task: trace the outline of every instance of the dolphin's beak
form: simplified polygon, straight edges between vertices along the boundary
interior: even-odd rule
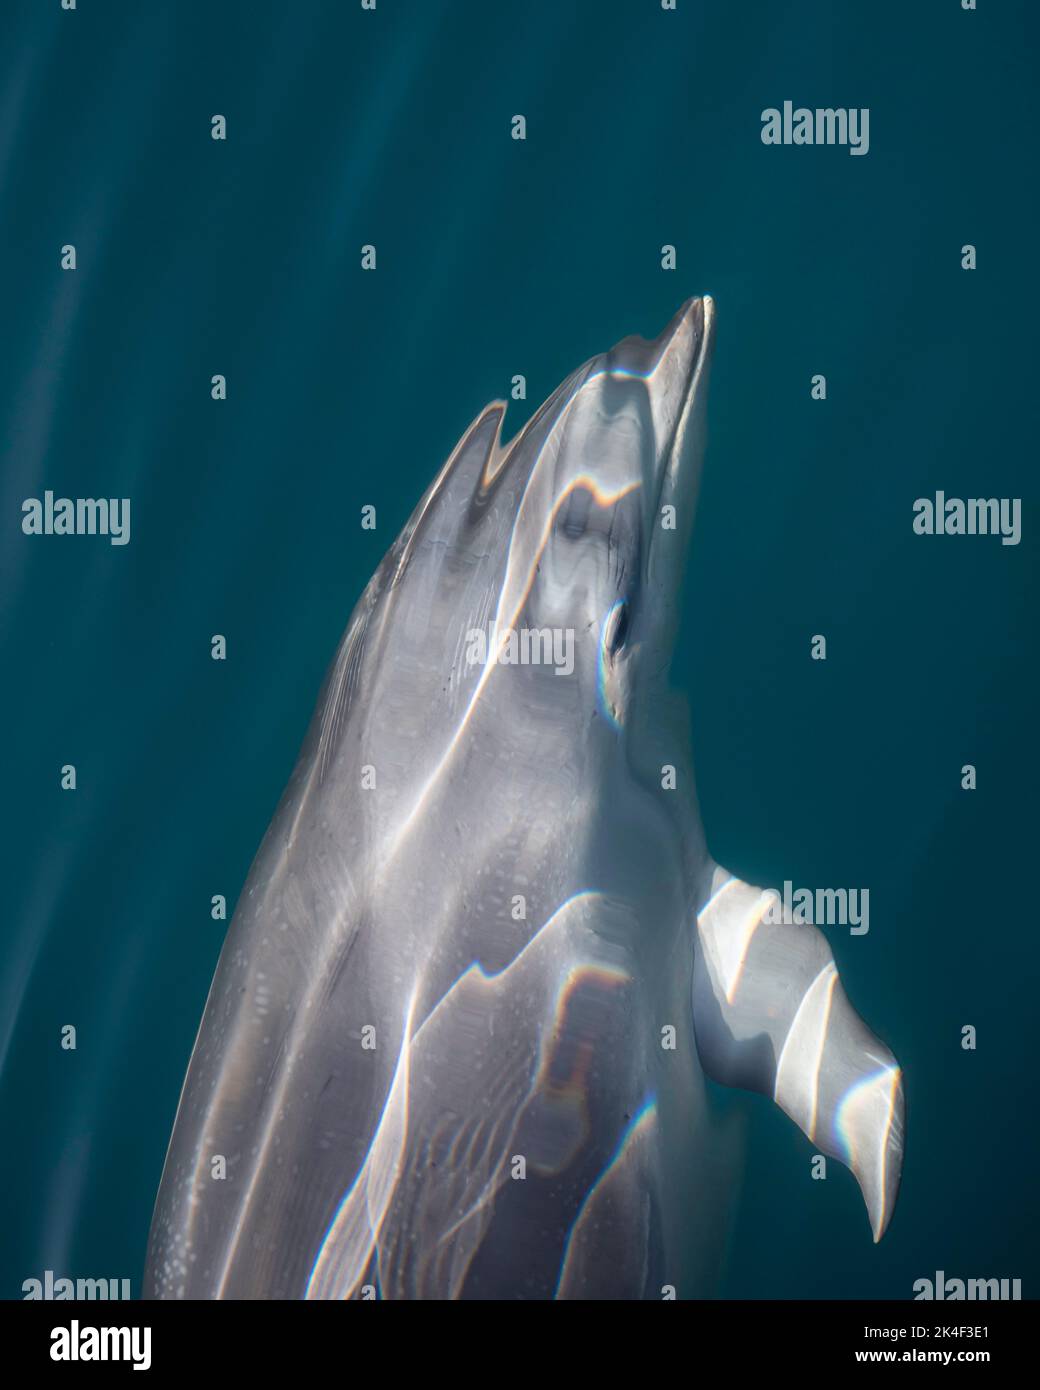
[[[687,515],[676,516],[676,529],[688,535],[703,444],[703,422],[708,368],[714,337],[714,301],[707,295],[687,300],[657,338],[648,341],[639,337],[626,337],[607,354],[606,369],[611,376],[640,377],[645,383],[652,426],[654,477],[643,479],[659,521],[662,506],[671,505]]]
[[[691,510],[703,446],[704,405],[707,372],[714,336],[714,302],[709,296],[687,300],[657,340],[657,365],[649,382],[661,474],[658,504],[684,505]]]
[[[687,300],[658,337],[650,342],[635,338],[624,339],[610,354],[611,369],[644,376],[653,431],[653,477],[645,479],[648,513],[647,579],[658,578],[664,588],[673,587],[674,575],[659,569],[665,563],[672,571],[681,565],[692,522],[704,443],[705,402],[709,364],[713,345],[715,309],[710,295]],[[667,562],[660,559],[661,551],[667,553]]]

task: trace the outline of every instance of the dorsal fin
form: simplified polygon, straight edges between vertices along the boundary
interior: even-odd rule
[[[904,1103],[900,1070],[891,1052],[867,1027],[851,1005],[842,986],[828,941],[816,927],[794,919],[775,893],[751,886],[716,868],[710,899],[698,916],[699,942],[693,984],[694,1021],[698,1050],[705,1071],[713,1080],[770,1095],[822,1152],[847,1164],[856,1176],[866,1202],[875,1242],[888,1226],[898,1189],[903,1151]]]

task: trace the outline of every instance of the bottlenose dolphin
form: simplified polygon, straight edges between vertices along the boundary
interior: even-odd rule
[[[656,341],[629,337],[570,376],[508,445],[500,437],[505,404],[491,403],[467,430],[359,600],[334,660],[292,778],[250,872],[219,961],[179,1105],[153,1219],[145,1278],[145,1296],[203,1298],[681,1297],[704,1291],[682,1238],[714,1203],[704,1076],[771,1095],[822,1151],[849,1164],[861,1186],[876,1239],[892,1214],[901,1163],[904,1102],[896,1061],[849,1006],[825,938],[815,927],[766,910],[775,899],[722,871],[709,856],[697,808],[683,706],[666,685],[700,461],[715,309],[708,297],[688,301]]]

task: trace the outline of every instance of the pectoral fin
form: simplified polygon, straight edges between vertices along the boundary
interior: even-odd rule
[[[697,918],[699,943],[693,982],[694,1021],[698,1050],[704,1070],[714,1081],[769,1094],[824,1154],[838,1158],[853,1170],[865,1199],[875,1241],[879,1240],[891,1217],[898,1188],[903,1151],[904,1103],[900,1070],[891,1052],[864,1024],[845,995],[826,937],[814,926],[795,920],[785,911],[777,895],[749,885],[716,868],[711,897]]]

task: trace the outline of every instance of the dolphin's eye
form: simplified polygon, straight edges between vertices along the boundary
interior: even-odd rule
[[[608,653],[613,658],[623,648],[627,638],[629,626],[629,604],[625,599],[614,606],[608,627],[607,642]]]

